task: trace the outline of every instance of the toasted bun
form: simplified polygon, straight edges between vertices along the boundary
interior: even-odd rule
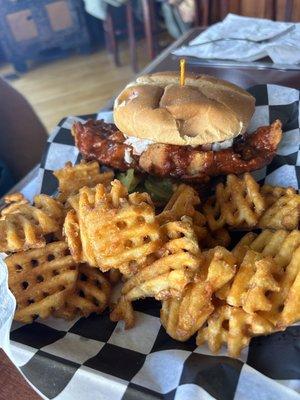
[[[128,136],[132,136],[157,142],[178,145],[189,145],[194,146],[227,140],[245,132],[254,111],[255,99],[247,92],[234,84],[206,75],[187,74],[184,86],[180,86],[178,80],[178,74],[174,72],[163,72],[139,77],[136,81],[128,85],[117,98],[114,105],[114,122],[121,131]]]

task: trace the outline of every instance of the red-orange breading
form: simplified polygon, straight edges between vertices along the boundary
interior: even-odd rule
[[[89,121],[85,124],[77,123],[73,126],[73,133],[78,147],[85,160],[97,160],[102,164],[122,170],[133,168],[141,172],[145,172],[163,177],[171,177],[197,181],[201,182],[206,181],[213,176],[224,175],[232,173],[238,174],[258,169],[270,163],[275,154],[282,135],[281,122],[277,120],[269,126],[260,127],[252,135],[246,134],[234,139],[232,147],[218,151],[207,150],[207,146],[201,146],[195,147],[155,143],[150,145],[140,156],[134,153],[132,146],[123,143],[127,140],[114,124],[107,124],[102,121]],[[125,153],[130,154],[130,158],[125,161]]]

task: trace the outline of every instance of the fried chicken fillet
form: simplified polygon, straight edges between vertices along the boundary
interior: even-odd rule
[[[282,137],[281,123],[278,119],[270,125],[261,127],[251,134],[246,133],[235,138],[231,147],[217,151],[210,150],[201,145],[196,147],[157,143],[150,144],[141,154],[136,154],[133,147],[126,143],[126,138],[120,130],[113,124],[108,124],[101,120],[97,121],[90,120],[83,124],[79,122],[74,124],[72,131],[79,151],[86,160],[97,160],[101,164],[123,171],[132,168],[141,172],[155,175],[161,177],[170,177],[201,182],[207,182],[212,176],[224,175],[232,173],[238,174],[259,169],[270,163],[276,152],[279,143]]]

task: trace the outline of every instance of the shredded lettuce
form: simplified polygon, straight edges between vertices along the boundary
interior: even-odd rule
[[[134,169],[128,169],[127,171],[123,173],[119,173],[117,176],[117,180],[118,178],[127,188],[129,193],[130,193],[134,192],[138,185],[141,181],[141,177],[140,179],[135,173]]]

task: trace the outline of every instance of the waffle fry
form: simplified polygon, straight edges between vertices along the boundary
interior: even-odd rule
[[[22,214],[30,219],[34,219],[35,217],[39,217],[39,213],[36,209],[43,211],[46,215],[52,219],[52,221],[41,218],[40,222],[42,230],[45,232],[49,229],[52,229],[54,222],[58,226],[62,225],[64,216],[63,207],[60,202],[47,195],[42,194],[35,196],[34,201],[34,205],[30,205],[28,200],[20,193],[15,193],[5,197],[6,203],[10,205],[2,210],[2,215],[15,214]],[[51,231],[46,233],[52,233]]]
[[[200,266],[200,273],[195,277],[194,281],[188,285],[180,298],[172,298],[162,301],[161,318],[162,324],[165,328],[168,334],[173,338],[180,341],[187,341],[194,333],[200,329],[214,309],[212,302],[212,294],[222,287],[233,278],[235,271],[235,266],[236,260],[229,251],[222,247],[218,247],[207,252],[204,257],[203,262]],[[203,275],[205,270],[205,278]]]
[[[224,301],[226,301],[228,295],[230,291],[231,286],[231,282],[228,282],[221,288],[215,292],[215,295],[217,299]]]
[[[209,230],[208,229],[206,225],[206,220],[205,216],[202,213],[198,211],[194,211],[193,216],[192,214],[193,228],[194,230],[196,235],[199,242],[199,243],[205,239],[208,235]]]
[[[109,315],[112,321],[124,320],[126,329],[134,326],[135,319],[132,301],[150,296],[162,301],[161,320],[168,334],[176,340],[185,341],[197,332],[197,345],[207,341],[211,351],[217,352],[223,343],[227,343],[230,356],[237,357],[253,336],[264,335],[283,329],[300,319],[300,232],[296,229],[299,223],[300,197],[294,189],[258,185],[249,173],[240,177],[229,175],[225,184],[217,184],[215,196],[207,200],[202,209],[198,210],[200,199],[194,188],[184,184],[179,185],[163,211],[157,216],[148,193],[128,193],[126,188],[120,181],[112,180],[112,173],[100,173],[98,163],[84,163],[74,166],[70,163],[55,173],[59,181],[60,198],[64,203],[45,195],[36,196],[33,206],[20,194],[9,195],[6,199],[7,206],[0,214],[0,251],[20,252],[6,257],[9,274],[9,285],[17,300],[16,319],[22,322],[31,322],[37,317],[45,318],[50,315],[67,319],[103,312],[110,301],[111,287],[120,281],[122,285],[120,298]],[[245,235],[231,252],[226,249],[231,239],[227,228],[255,228],[269,228],[258,234],[251,232]],[[46,244],[45,234],[53,233],[57,239],[62,234],[62,225],[68,245],[63,241]]]
[[[293,195],[297,193],[297,192],[294,188],[290,187],[285,188],[283,187],[276,187],[269,185],[266,184],[261,187],[260,193],[264,198],[266,206],[266,209],[273,205],[278,199],[284,196],[289,195]]]
[[[15,319],[25,323],[31,323],[36,317],[47,318],[54,311],[60,308],[64,303],[67,297],[74,289],[76,281],[78,275],[77,266],[69,252],[67,244],[62,241],[48,244],[41,249],[35,249],[17,253],[10,256],[5,259],[9,274],[9,286],[16,299],[17,307]]]
[[[272,258],[265,258],[259,253],[257,253],[252,250],[248,250],[234,279],[230,290],[227,297],[227,303],[233,306],[242,307],[246,312],[251,314],[260,311],[270,311],[272,307],[270,300],[266,297],[266,293],[277,292],[280,290],[279,282],[274,278],[279,275],[281,271]]]
[[[216,192],[215,197],[210,198],[204,203],[203,208],[204,214],[207,220],[207,223],[211,231],[212,230],[213,231],[221,229],[226,225],[226,220],[224,215],[222,214],[220,205],[222,201],[223,195],[223,186],[217,184],[216,188]]]
[[[79,234],[74,212],[68,216],[64,229],[72,254],[82,262],[87,262],[92,266],[96,266],[104,272],[113,269],[119,269],[123,274],[128,275],[132,274],[147,261],[147,257],[159,249],[161,245],[159,225],[155,220],[154,209],[149,195],[145,193],[134,193],[128,196],[126,188],[117,180],[112,182],[111,192],[108,192],[102,184],[97,185],[95,189],[85,188],[80,190],[77,216],[79,227]],[[77,238],[80,234],[80,242]]]
[[[100,314],[107,307],[111,291],[111,287],[108,281],[100,270],[96,268],[92,268],[85,264],[81,264],[78,268],[78,276],[75,287],[74,292],[67,296],[63,306],[55,312],[55,317],[61,317],[65,319],[72,319],[78,314],[87,318],[92,313]]]
[[[46,195],[41,194],[34,197],[34,206],[38,209],[42,211],[46,214],[56,223],[57,229],[53,231],[53,233],[57,232],[61,232],[62,230],[65,215],[65,211],[61,203],[55,199],[51,197]],[[52,233],[46,231],[50,229],[46,224],[42,228],[44,233]]]
[[[65,202],[70,196],[78,193],[81,188],[85,186],[89,187],[93,187],[100,183],[106,186],[113,180],[114,175],[112,171],[105,172],[101,173],[98,162],[95,161],[89,162],[82,161],[78,164],[74,165],[73,166],[71,162],[67,162],[65,166],[61,169],[54,171],[54,176],[58,179],[59,185],[59,195],[58,197],[60,201]]]
[[[117,269],[110,269],[106,274],[106,276],[111,285],[115,285],[120,281],[122,276],[119,270]]]
[[[6,204],[17,203],[21,204],[25,204],[29,202],[24,196],[23,194],[19,192],[14,192],[16,193],[11,193],[4,196],[4,200]]]
[[[5,196],[4,197],[5,207],[3,208],[2,209],[0,214],[2,218],[1,219],[7,215],[13,213],[18,212],[20,206],[25,204],[29,204],[29,202],[24,196],[22,193],[13,193]]]
[[[139,298],[150,297],[154,297],[158,300],[165,299],[171,297],[179,297],[187,284],[191,282],[198,267],[200,262],[200,252],[190,219],[182,217],[182,221],[170,222],[164,225],[162,228],[166,243],[156,254],[156,260],[145,266],[127,281],[122,288],[122,293],[128,300],[133,301]]]
[[[217,246],[227,247],[230,245],[231,239],[230,235],[227,229],[225,228],[221,228],[211,232],[209,228],[207,228],[206,236],[201,240],[200,238],[199,240],[199,235],[197,235],[198,237],[199,243],[202,248],[213,248]],[[196,227],[195,229],[196,233],[197,233]]]
[[[207,342],[211,351],[215,353],[219,351],[223,343],[227,343],[229,355],[232,357],[238,357],[241,351],[244,347],[248,346],[251,338],[258,335],[266,335],[272,332],[274,328],[272,324],[260,316],[255,314],[248,314],[242,309],[225,305],[217,309],[209,318],[207,322],[207,326],[199,330],[196,340],[197,346]]]
[[[188,283],[193,280],[195,273],[201,262],[200,252],[192,226],[190,218],[183,217],[183,221],[169,222],[162,227],[164,234],[166,243],[153,257],[151,261],[128,280],[124,284],[122,288],[122,295],[112,313],[111,318],[113,321],[124,320],[127,327],[133,326],[134,322],[133,310],[131,302],[140,298],[151,297],[161,300],[173,297],[179,297]]]
[[[232,227],[252,227],[256,226],[260,217],[265,209],[265,204],[264,199],[260,193],[259,186],[249,173],[245,173],[241,179],[234,175],[228,175],[227,178],[226,185],[219,183],[216,188],[216,193],[215,197],[208,200],[204,206],[204,212],[211,230],[221,229],[226,224]]]
[[[196,206],[200,204],[200,198],[193,188],[185,184],[181,184],[174,193],[162,212],[156,218],[160,225],[162,225],[168,222],[180,220],[184,216],[188,216],[192,218],[193,222],[193,228],[196,234],[198,241],[202,248],[211,248],[219,245],[224,246],[228,246],[231,240],[228,231],[223,228],[219,229],[216,231],[211,231],[207,225],[206,217],[200,212],[195,209]]]
[[[161,322],[169,336],[176,340],[184,342],[190,338],[195,332],[202,327],[214,310],[214,308],[210,301],[211,293],[207,288],[203,282],[190,286],[184,294],[183,298],[179,299],[175,298],[169,299],[163,301],[160,315]],[[195,309],[196,302],[196,298],[202,308]],[[188,305],[188,310],[183,310],[184,305]],[[201,305],[205,303],[205,307]]]
[[[300,269],[293,284],[290,288],[287,296],[285,300],[282,312],[276,325],[281,329],[283,329],[295,322],[300,320]]]
[[[129,329],[133,327],[135,323],[134,311],[132,306],[131,301],[126,300],[125,296],[121,296],[118,302],[115,306],[110,314],[110,318],[112,322],[124,321],[125,325],[125,329]]]
[[[247,251],[251,249],[259,253],[264,257],[271,257],[273,261],[277,266],[277,271],[275,271],[276,279],[281,289],[268,293],[267,298],[272,307],[267,311],[260,311],[259,314],[273,323],[281,327],[286,326],[282,320],[282,316],[289,293],[296,279],[299,270],[300,260],[300,231],[296,230],[290,232],[283,230],[274,231],[266,230],[259,235],[252,233],[245,235],[232,252],[240,262],[244,257]],[[297,307],[295,305],[294,315],[297,320]],[[290,296],[293,296],[293,290]]]
[[[300,259],[300,245],[293,253],[290,261],[281,277],[280,284],[280,291],[270,294],[269,299],[272,305],[271,310],[259,313],[264,317],[280,328],[284,328],[288,322],[291,323],[295,322],[299,317],[299,306],[297,309],[297,304],[299,304],[299,293],[297,289],[299,285]]]
[[[300,195],[296,194],[286,194],[286,195],[279,197],[264,213],[261,217],[258,224],[259,228],[281,229],[292,230],[298,228],[300,219]]]
[[[75,210],[70,210],[67,214],[64,223],[64,229],[63,227],[64,235],[66,236],[69,248],[71,253],[73,257],[76,262],[82,262],[83,260],[82,247],[80,236],[80,231],[78,219]]]
[[[174,220],[179,220],[182,216],[186,216],[193,217],[195,212],[195,206],[200,205],[200,200],[198,195],[194,189],[190,186],[181,183],[173,194],[169,201],[165,207],[163,212],[171,211],[176,219]]]
[[[265,257],[272,257],[278,266],[283,272],[290,262],[295,251],[300,245],[300,231],[296,230],[289,232],[282,230],[275,231],[265,230],[258,235],[254,233],[249,233],[245,235],[233,250],[233,254],[241,263],[248,249],[251,249],[261,254]]]
[[[63,206],[56,200],[46,195],[37,195],[34,200],[35,202],[33,206],[27,203],[19,205],[14,211],[7,214],[0,222],[0,251],[5,252],[11,252],[22,251],[28,249],[41,247],[45,245],[44,235],[57,232],[61,230],[64,215],[63,210]]]

